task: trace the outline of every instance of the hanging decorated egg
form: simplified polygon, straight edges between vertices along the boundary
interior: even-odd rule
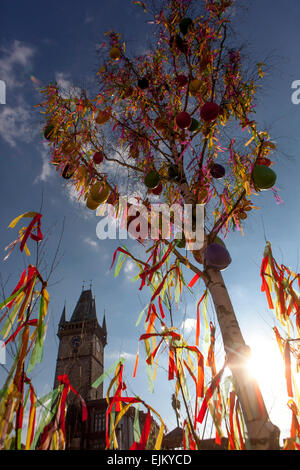
[[[155,188],[159,185],[160,179],[160,175],[154,170],[153,170],[146,174],[144,181],[145,185],[150,189],[154,189]]]
[[[94,200],[90,195],[87,199],[86,204],[87,207],[91,210],[96,210],[99,206],[101,204],[95,201]]]
[[[54,135],[55,126],[51,124],[50,124],[48,125],[47,125],[44,131],[44,136],[47,140],[51,140],[54,136],[53,133]]]
[[[151,192],[152,192],[152,194],[156,195],[160,195],[162,193],[163,187],[161,182],[156,186],[158,187],[153,188]]]
[[[211,267],[219,270],[223,270],[227,268],[231,262],[231,258],[229,253],[227,249],[222,244],[218,243],[212,243],[206,247],[204,255],[205,259],[205,262],[208,267]]]
[[[185,248],[186,244],[186,241],[185,236],[183,232],[180,233],[181,238],[177,238],[177,236],[175,236],[176,242],[176,247],[181,248]]]
[[[201,81],[199,79],[195,79],[191,81],[189,85],[189,90],[192,95],[195,95],[199,90],[201,86]]]
[[[176,123],[181,129],[185,129],[189,128],[192,122],[192,120],[191,116],[187,112],[183,111],[176,116]]]
[[[149,86],[149,82],[147,78],[145,77],[144,77],[138,80],[138,87],[142,90],[144,90],[148,88]]]
[[[93,156],[93,162],[96,164],[101,164],[103,162],[104,156],[103,152],[99,151],[97,152],[95,152]]]
[[[213,178],[218,179],[220,179],[224,177],[225,175],[225,169],[222,165],[214,163],[210,168],[210,172]]]
[[[267,166],[263,165],[255,165],[253,169],[252,176],[254,185],[257,189],[261,190],[265,190],[269,189],[273,187],[275,183],[277,178],[276,174],[272,169]]]
[[[189,29],[193,23],[192,19],[190,18],[184,18],[180,21],[179,25],[180,31],[183,35],[185,35],[187,34]]]
[[[174,180],[178,178],[179,177],[179,173],[178,168],[176,165],[170,165],[168,168],[168,179],[170,180]]]
[[[106,110],[102,111],[99,111],[95,120],[97,124],[101,125],[104,124],[109,121],[110,117],[110,112]]]
[[[75,152],[75,148],[76,148],[73,142],[71,141],[65,141],[62,146],[61,149],[63,153],[67,155],[71,155]]]
[[[206,122],[210,122],[216,120],[219,114],[220,110],[219,106],[216,103],[212,102],[208,102],[202,106],[200,113],[201,118]]]
[[[74,170],[73,172],[71,166],[67,164],[64,168],[63,172],[62,173],[62,177],[65,179],[69,179],[73,176],[74,172]]]
[[[109,53],[110,58],[116,61],[118,61],[119,60],[121,56],[121,52],[119,48],[117,47],[112,47]]]
[[[184,75],[178,75],[176,78],[176,82],[178,86],[178,87],[182,88],[186,86],[188,82],[188,78]]]
[[[91,188],[89,197],[90,196],[96,203],[100,204],[106,201],[110,193],[110,189],[108,185],[102,182],[96,182]]]
[[[192,118],[192,121],[190,126],[189,129],[190,132],[196,132],[199,128],[200,124],[199,121],[198,121],[194,118]]]
[[[181,52],[185,53],[186,51],[186,46],[185,42],[178,33],[176,36],[171,36],[169,43],[170,48],[173,49],[177,49]]]

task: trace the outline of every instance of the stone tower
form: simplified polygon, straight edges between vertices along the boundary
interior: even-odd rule
[[[95,301],[92,295],[91,289],[82,291],[70,320],[66,321],[66,313],[64,307],[58,327],[59,346],[55,376],[54,389],[58,386],[57,376],[67,374],[69,378],[71,385],[78,391],[85,401],[95,400],[103,398],[103,388],[101,384],[97,390],[92,387],[93,382],[103,373],[104,367],[104,348],[107,343],[107,333],[105,315],[101,327],[97,319]]]

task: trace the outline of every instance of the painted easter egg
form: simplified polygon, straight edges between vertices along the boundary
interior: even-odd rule
[[[52,134],[54,134],[55,126],[51,124],[49,125],[47,125],[44,131],[44,136],[47,140],[51,140],[52,139],[54,135]]]
[[[276,181],[277,177],[275,172],[270,168],[264,165],[255,165],[252,174],[253,182],[256,188],[260,190],[265,190],[269,189],[273,187]]]
[[[212,243],[206,247],[204,255],[206,264],[208,266],[219,270],[223,270],[227,268],[231,262],[231,258],[228,251],[224,246],[219,243]]]
[[[95,152],[93,156],[93,162],[96,164],[101,164],[103,162],[104,156],[103,152],[99,151],[97,152]]]
[[[210,172],[213,178],[218,179],[220,179],[224,177],[225,173],[225,169],[222,165],[214,163],[210,168]]]
[[[87,207],[91,210],[96,210],[99,206],[101,204],[95,201],[94,200],[90,195],[87,199],[86,204]]]
[[[62,177],[65,179],[69,179],[73,176],[74,172],[71,168],[70,165],[67,164],[64,168],[63,172],[62,173]]]
[[[188,82],[188,78],[184,75],[178,75],[176,78],[176,82],[178,86],[178,87],[182,88],[186,86]]]
[[[210,122],[216,120],[219,114],[220,110],[219,106],[216,103],[212,102],[208,102],[202,106],[200,113],[201,118],[206,122]]]
[[[179,172],[177,166],[173,165],[170,165],[168,168],[168,179],[170,180],[174,180],[178,178],[179,176]]]
[[[146,175],[144,180],[145,184],[149,189],[153,189],[157,187],[160,181],[160,177],[158,173],[154,170],[153,170],[146,174]]]
[[[120,59],[121,55],[121,52],[119,48],[117,47],[112,47],[109,53],[110,58],[116,61]]]
[[[162,193],[163,187],[162,183],[160,183],[156,186],[158,187],[153,188],[151,192],[152,192],[152,194],[156,195],[160,195]]]
[[[186,244],[186,240],[183,232],[180,234],[181,236],[182,237],[177,239],[175,235],[176,243],[176,247],[181,248],[185,248]]]
[[[110,193],[110,189],[108,185],[102,182],[98,182],[92,185],[90,192],[90,196],[96,203],[100,204],[106,201]]]
[[[144,90],[148,88],[149,86],[149,82],[147,78],[144,77],[138,80],[138,87],[142,90]]]
[[[194,118],[192,118],[192,121],[190,126],[189,129],[190,132],[196,132],[199,128],[200,124],[199,121],[198,121]]]
[[[192,120],[191,116],[187,112],[183,111],[176,116],[176,123],[181,129],[185,129],[189,128],[192,122]]]
[[[189,85],[189,90],[192,95],[196,94],[199,90],[201,86],[201,81],[199,79],[195,79],[191,81]]]
[[[110,117],[110,112],[108,111],[99,111],[95,120],[97,124],[101,125],[104,124],[109,121]]]

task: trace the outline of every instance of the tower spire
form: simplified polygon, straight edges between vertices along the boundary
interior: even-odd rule
[[[59,323],[59,328],[63,328],[66,322],[66,309],[65,304],[61,315],[61,317]]]

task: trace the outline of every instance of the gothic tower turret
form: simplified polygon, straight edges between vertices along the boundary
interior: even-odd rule
[[[87,290],[82,290],[80,297],[69,321],[66,320],[66,312],[64,307],[59,324],[57,336],[60,339],[57,360],[54,387],[58,386],[57,376],[67,374],[71,384],[81,395],[86,401],[98,399],[103,397],[103,389],[101,384],[97,390],[92,387],[93,382],[103,373],[104,365],[104,348],[107,343],[107,332],[105,316],[104,315],[102,326],[99,325],[96,313],[95,299],[93,297],[91,289]]]

